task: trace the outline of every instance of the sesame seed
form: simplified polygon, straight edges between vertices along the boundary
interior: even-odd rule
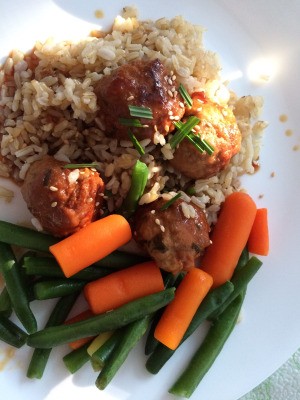
[[[95,205],[97,208],[100,204],[100,202],[96,202]]]
[[[132,95],[128,97],[127,100],[128,101],[130,101],[134,99],[134,96]]]
[[[58,188],[54,186],[50,186],[49,189],[54,192],[58,191]]]
[[[183,102],[179,102],[179,106],[182,108],[186,108],[185,107]]]
[[[171,90],[168,90],[168,95],[171,97],[173,97],[173,94]]]
[[[176,89],[174,86],[171,88],[171,91],[174,93]]]
[[[172,76],[172,80],[175,81],[177,79],[176,75],[173,74]]]
[[[153,209],[152,211],[151,209],[151,214],[155,214],[155,209]]]
[[[154,125],[154,129],[156,133],[158,130],[157,125]]]
[[[172,85],[173,83],[173,82],[172,78],[169,78],[168,81],[169,85]]]
[[[171,77],[173,74],[174,76],[174,71],[172,69],[170,72]]]
[[[181,118],[177,115],[178,116],[174,116],[174,120],[177,121]]]
[[[200,112],[202,109],[202,107],[200,107],[195,110],[198,112]]]
[[[160,228],[162,232],[165,232],[165,227],[161,225],[160,224]]]
[[[143,128],[148,128],[150,126],[148,125],[143,125]]]
[[[88,204],[89,203],[93,202],[93,198],[91,197],[87,199]]]
[[[199,131],[200,130],[200,126],[198,125],[197,125],[194,127],[195,131]]]
[[[168,113],[169,116],[173,115],[173,111],[170,110]]]
[[[174,120],[176,118],[172,115],[170,115],[169,118],[170,120]]]
[[[178,93],[176,89],[173,93],[174,97],[176,97]]]
[[[160,221],[157,217],[155,220],[155,223],[158,225],[160,225]]]
[[[165,125],[164,130],[165,128],[166,133],[167,131],[168,133],[170,128],[169,125]]]
[[[52,202],[51,204],[51,208],[52,206],[53,208],[57,206],[57,202]]]
[[[91,171],[96,172],[98,171],[94,168],[91,168]]]

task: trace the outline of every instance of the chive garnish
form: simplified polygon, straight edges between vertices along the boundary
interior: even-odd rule
[[[178,90],[178,91],[182,97],[186,105],[190,108],[192,107],[193,103],[193,101],[189,94],[185,88],[182,84],[180,84]]]
[[[212,155],[214,151],[214,147],[208,142],[204,139],[202,139],[202,143],[203,143],[205,147],[205,151],[210,155]]]
[[[175,196],[168,201],[160,208],[161,210],[162,211],[163,211],[170,207],[177,199],[181,197],[181,193],[177,193]]]
[[[175,125],[178,129],[174,135],[171,139],[169,143],[172,149],[175,149],[178,144],[188,135],[191,131],[200,121],[200,119],[194,116],[190,116],[186,122],[184,124],[176,122]]]
[[[96,162],[92,162],[94,163],[75,163],[65,164],[63,167],[63,168],[68,169],[87,168],[95,168],[95,169],[99,168],[99,164]]]
[[[129,137],[133,144],[135,148],[139,153],[141,156],[145,154],[145,150],[144,149],[139,142],[135,136],[130,130],[129,128],[128,133]]]
[[[186,137],[202,154],[205,150],[209,155],[212,155],[214,151],[214,147],[208,142],[204,139],[201,139],[200,135],[195,135],[191,132],[186,135]],[[176,128],[180,130],[184,124],[180,121],[176,121],[178,122],[174,122],[174,124],[176,127]]]
[[[152,109],[151,111],[151,109],[147,107],[143,107],[130,105],[128,106],[130,113],[130,114],[132,117],[145,118],[149,119],[153,119]]]
[[[123,118],[119,118],[119,122],[121,125],[133,127],[142,128],[145,126],[140,122],[141,121],[137,119]]]

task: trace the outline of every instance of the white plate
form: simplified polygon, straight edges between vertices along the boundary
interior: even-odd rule
[[[300,159],[299,155],[300,135],[298,122],[300,98],[300,54],[299,50],[300,24],[300,3],[295,0],[288,3],[280,1],[240,0],[201,1],[197,0],[153,0],[146,2],[141,0],[133,2],[139,6],[141,18],[156,18],[181,14],[192,22],[205,26],[208,30],[205,37],[206,47],[217,51],[221,56],[225,76],[230,76],[238,71],[242,76],[232,82],[231,87],[240,94],[259,94],[265,97],[264,117],[270,124],[265,136],[261,156],[261,167],[259,173],[243,181],[259,205],[269,207],[271,254],[264,261],[263,267],[249,287],[244,307],[242,322],[238,325],[215,363],[195,393],[193,397],[209,400],[235,400],[253,388],[280,366],[300,345],[299,333],[300,329],[299,307],[300,301],[298,260],[300,229],[299,183]],[[17,352],[0,373],[1,398],[10,398],[26,400],[62,399],[64,395],[74,399],[143,399],[148,400],[172,399],[167,391],[195,348],[199,339],[196,334],[193,339],[180,349],[172,361],[155,377],[146,372],[142,346],[136,348],[114,381],[103,394],[94,387],[96,376],[87,366],[72,377],[64,369],[61,358],[68,348],[55,349],[42,381],[29,381],[25,376],[30,351],[23,349]],[[0,57],[4,56],[13,48],[29,49],[36,40],[54,36],[58,38],[79,38],[100,25],[107,27],[123,6],[128,5],[125,1],[106,2],[99,0],[84,1],[80,0],[15,0],[2,4],[0,18]],[[247,74],[250,63],[263,57],[271,61],[275,67],[274,76],[265,84],[252,83]],[[17,188],[13,187],[17,197],[9,207],[1,199],[0,208],[0,218],[19,223],[23,222],[30,217],[19,195]],[[95,10],[103,10],[104,19],[97,19],[94,15]],[[0,362],[7,347],[2,344],[0,348]],[[289,118],[284,124],[278,119],[283,113]],[[285,134],[289,128],[292,133],[291,137]]]

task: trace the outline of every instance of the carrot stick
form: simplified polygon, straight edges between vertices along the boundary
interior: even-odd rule
[[[170,349],[175,350],[181,341],[189,325],[199,306],[211,287],[213,282],[212,277],[208,274],[200,269],[196,268],[192,268],[183,279],[176,290],[175,297],[172,302],[167,305],[154,331],[154,337]]]
[[[160,291],[164,289],[164,284],[160,270],[154,261],[149,261],[118,271],[99,279],[86,284],[84,288],[84,293],[91,309],[94,314],[99,314],[114,309],[131,301]]]
[[[226,198],[222,208],[218,219],[211,236],[212,244],[207,248],[205,253],[201,262],[201,268],[213,277],[214,282],[213,285],[214,288],[222,284],[231,279],[241,253],[247,242],[256,214],[256,205],[250,196],[243,192],[234,192]]]
[[[70,324],[84,320],[94,316],[94,315],[91,310],[88,309],[78,314],[64,322],[66,323],[64,324]],[[74,350],[75,350],[92,340],[95,337],[89,337],[85,338],[79,339],[69,343],[70,348]]]
[[[132,236],[130,225],[123,216],[117,214],[113,214],[91,223],[77,232],[70,236],[49,247],[50,252],[54,255],[66,277],[70,277],[86,267],[103,258],[130,240]]]
[[[255,218],[249,237],[247,246],[249,251],[250,252],[258,255],[267,256],[269,252],[269,241],[268,218],[268,213],[267,208],[261,208],[257,210]]]

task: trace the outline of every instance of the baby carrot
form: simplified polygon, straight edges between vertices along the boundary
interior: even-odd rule
[[[213,277],[213,287],[217,287],[231,279],[239,258],[248,240],[256,214],[256,205],[250,196],[243,192],[234,192],[226,198],[222,208],[217,222],[214,228],[211,236],[212,244],[207,248],[205,253],[201,262],[201,268]]]
[[[269,252],[269,241],[268,218],[268,212],[267,208],[261,208],[257,210],[255,218],[249,237],[247,246],[249,251],[250,252],[258,255],[267,256]]]
[[[155,338],[169,348],[175,350],[180,343],[190,323],[200,304],[208,292],[212,285],[213,281],[210,275],[198,268],[192,268],[186,275],[181,282],[176,290],[174,300],[166,307],[155,329],[154,336]]]
[[[78,314],[71,318],[66,321],[65,320],[65,324],[70,324],[84,320],[94,316],[94,315],[91,310],[88,309]],[[91,341],[94,337],[92,336],[90,337],[82,338],[69,343],[69,347],[74,350],[75,350],[87,343]]]
[[[164,290],[164,284],[160,270],[154,261],[148,261],[113,273],[97,280],[89,283],[85,286],[84,291],[85,296],[93,313],[98,314],[114,309],[129,302],[144,296]]]
[[[66,277],[70,277],[98,260],[103,258],[130,240],[132,236],[130,225],[125,218],[117,214],[113,214],[91,223],[82,229],[72,235],[49,247],[50,252],[55,256]]]

